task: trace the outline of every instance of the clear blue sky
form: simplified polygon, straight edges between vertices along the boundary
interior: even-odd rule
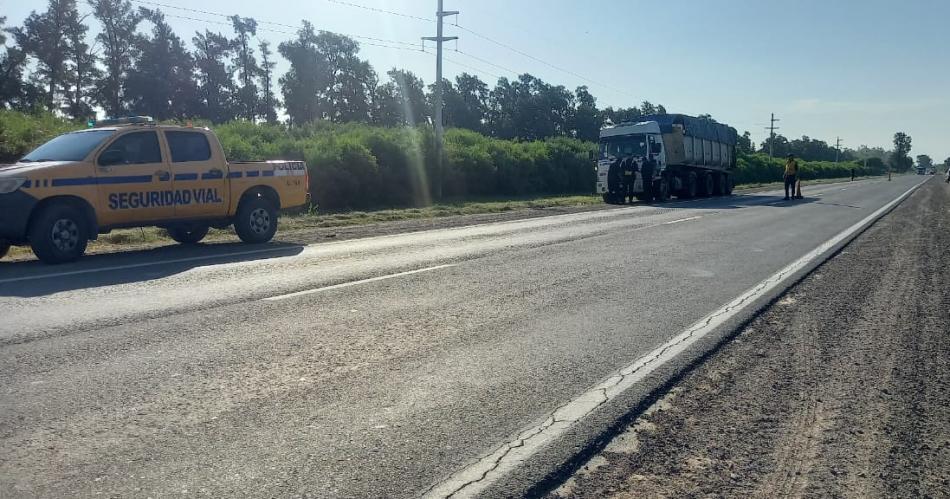
[[[445,69],[448,78],[462,71],[474,72],[493,85],[497,76],[515,77],[515,73],[527,72],[570,88],[587,83],[601,105],[630,106],[645,100],[664,104],[670,111],[691,114],[708,113],[761,141],[771,111],[780,118],[781,133],[791,138],[805,134],[831,142],[839,135],[847,147],[866,145],[891,147],[892,134],[899,129],[913,136],[913,155],[927,153],[940,163],[950,155],[950,92],[950,38],[947,26],[950,15],[950,0],[860,0],[840,1],[682,0],[675,2],[631,0],[446,0],[445,9],[461,11],[458,24],[591,81],[552,67],[450,25],[445,34],[461,36],[457,46],[450,42]],[[421,36],[434,35],[435,25],[418,20],[364,10],[329,0],[292,1],[288,0],[154,0],[164,4],[256,18],[260,21],[296,25],[305,18],[321,29],[400,42],[400,47],[417,47]],[[434,80],[433,54],[364,45],[362,53],[381,74],[393,66],[409,69],[430,82]],[[432,19],[437,0],[350,0],[354,3]],[[11,25],[21,22],[31,9],[44,9],[42,0],[0,0],[0,10]],[[227,26],[169,17],[178,34],[190,42],[193,31],[208,28],[230,32]],[[220,17],[164,7],[165,13],[222,22]],[[291,35],[261,30],[259,37],[278,43]],[[292,31],[285,27],[261,24],[263,28]],[[81,11],[90,10],[81,0]]]

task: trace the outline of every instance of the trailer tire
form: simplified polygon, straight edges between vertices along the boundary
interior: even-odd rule
[[[715,196],[721,196],[725,195],[726,190],[725,186],[726,176],[727,175],[718,173],[714,175],[714,187],[713,192]]]
[[[209,231],[209,227],[200,225],[198,226],[189,226],[180,225],[176,226],[167,227],[167,232],[172,239],[181,244],[196,244],[203,240],[207,235]]]
[[[679,192],[678,197],[682,198],[691,199],[697,197],[698,181],[697,176],[695,172],[689,172],[685,181],[684,184],[683,190]]]
[[[668,177],[664,175],[661,179],[654,182],[653,190],[654,196],[654,201],[658,203],[664,203],[670,201],[670,185]]]
[[[87,221],[80,210],[70,204],[62,202],[55,202],[44,207],[33,217],[28,230],[28,238],[34,254],[43,262],[49,264],[59,264],[75,261],[82,257],[87,247],[90,235]]]
[[[723,183],[724,187],[724,191],[723,192],[725,196],[731,196],[733,192],[734,188],[734,181],[732,176],[728,174],[723,174],[724,179]]]
[[[711,197],[714,193],[715,183],[712,174],[708,174],[703,175],[700,192],[702,197]]]

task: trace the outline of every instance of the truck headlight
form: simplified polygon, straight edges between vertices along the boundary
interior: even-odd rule
[[[10,178],[0,178],[0,194],[8,194],[13,192],[19,189],[26,182],[26,178],[20,178],[12,177]]]

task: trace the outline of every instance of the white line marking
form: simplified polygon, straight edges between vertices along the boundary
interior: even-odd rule
[[[361,280],[342,283],[324,287],[271,297],[261,299],[264,301],[277,301],[343,288],[405,276],[447,268],[456,266],[456,264],[446,264],[431,267],[382,276],[375,277]]]
[[[669,225],[700,219],[704,217],[702,216],[695,216],[693,217],[679,219],[667,222],[665,222],[661,225]]]
[[[540,424],[525,430],[486,456],[457,472],[425,493],[424,498],[464,498],[473,497],[487,488],[592,413],[600,406],[634,386],[655,370],[676,357],[692,345],[727,321],[756,300],[788,281],[796,273],[875,221],[907,197],[924,182],[917,184],[889,203],[745,292],[720,309],[708,315],[651,352],[616,372],[611,376],[555,410]]]
[[[161,265],[191,262],[225,258],[239,256],[244,256],[292,250],[297,247],[277,247],[266,249],[224,253],[150,262],[145,262],[114,266],[93,268],[71,271],[18,277],[14,278],[0,279],[0,284],[15,282],[72,276],[86,274],[138,268]]]

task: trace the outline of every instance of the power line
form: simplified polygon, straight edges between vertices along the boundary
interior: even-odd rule
[[[387,10],[354,3],[340,0],[326,0],[327,2],[361,9],[374,12],[387,14],[400,17],[427,22],[431,22],[435,20],[418,16]]]
[[[460,50],[456,49],[454,51],[457,53],[473,59],[498,69],[517,75],[521,74],[520,73],[506,67],[499,65],[488,60]]]
[[[480,73],[499,79],[503,77],[493,73],[458,61],[445,56],[442,58],[447,62],[449,62],[455,65],[472,71],[478,73]]]
[[[195,13],[226,18],[230,18],[233,16],[224,13],[184,7],[163,3],[146,0],[131,0],[132,2]],[[387,46],[379,44],[396,44],[417,47],[417,43],[385,39],[362,35],[357,35],[335,32],[327,30],[320,30],[328,33],[332,33],[370,41],[379,43],[373,43],[363,42],[367,45],[385,47]],[[209,20],[165,13],[166,16],[170,17],[230,26],[233,24],[225,22]],[[254,19],[259,24],[289,28],[296,30],[301,27],[282,23],[263,20]],[[259,30],[295,36],[296,32],[289,32],[270,28],[258,27]],[[420,50],[416,48],[413,50]]]
[[[456,23],[449,23],[449,24],[474,36],[480,38],[563,73],[568,74],[588,83],[632,98],[636,98],[634,95],[608,84],[591,79],[568,69],[559,66],[527,53],[509,44],[499,41]],[[423,21],[431,22],[433,19],[429,19],[393,11],[375,8],[351,2],[340,0],[325,0],[329,2],[372,11]],[[520,73],[511,71],[516,74]]]
[[[770,127],[765,127],[765,129],[770,131],[769,150],[769,159],[771,160],[773,158],[775,135],[775,130],[781,129],[780,127],[776,127],[775,123],[782,120],[775,118],[775,113],[771,113]]]

